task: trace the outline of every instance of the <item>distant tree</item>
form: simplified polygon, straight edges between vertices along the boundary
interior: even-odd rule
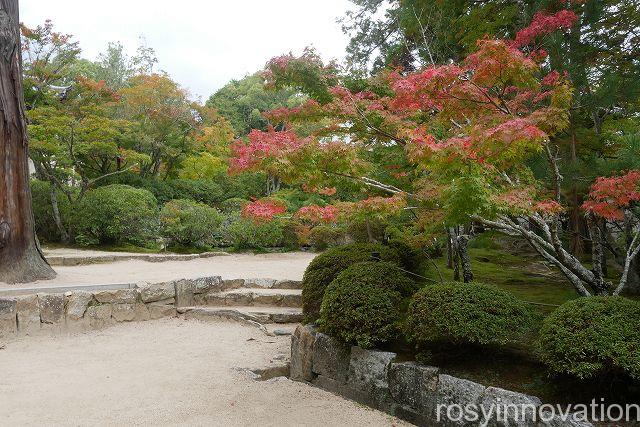
[[[20,35],[18,0],[0,0],[0,84],[0,101],[3,107],[0,116],[0,187],[2,194],[0,198],[0,281],[9,283],[24,282],[53,278],[55,273],[45,260],[35,236],[29,181],[28,152],[28,143],[22,82],[21,42]]]

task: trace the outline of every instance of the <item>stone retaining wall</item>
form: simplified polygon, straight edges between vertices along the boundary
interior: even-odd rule
[[[83,290],[55,293],[39,293],[0,298],[0,339],[4,340],[19,336],[49,333],[72,332],[106,327],[119,322],[140,321],[176,316],[178,308],[201,305],[206,305],[208,295],[231,289],[246,287],[292,288],[299,285],[297,281],[261,279],[244,279],[222,280],[219,275],[194,279],[183,279],[157,283],[142,283],[132,284],[130,288],[92,291]]]
[[[105,263],[130,260],[140,260],[150,262],[181,261],[188,261],[196,259],[201,259],[219,256],[229,256],[226,252],[219,251],[217,252],[207,252],[195,254],[120,254],[96,255],[50,255],[46,257],[48,263],[53,266],[71,266],[84,265],[98,263]]]
[[[292,337],[290,379],[306,382],[340,395],[399,417],[418,425],[427,426],[439,425],[448,426],[482,425],[479,421],[469,422],[462,419],[456,420],[458,413],[452,410],[453,420],[447,420],[445,408],[438,405],[458,405],[462,408],[471,405],[489,410],[493,404],[506,405],[523,405],[540,410],[542,404],[539,398],[494,387],[487,387],[474,382],[441,373],[439,368],[421,365],[415,362],[396,361],[396,353],[363,349],[356,346],[348,347],[308,325],[298,327]],[[592,426],[588,423],[578,422],[571,419],[563,420],[559,416],[547,421],[535,420],[532,408],[521,421],[510,417],[499,419],[493,415],[486,426]]]

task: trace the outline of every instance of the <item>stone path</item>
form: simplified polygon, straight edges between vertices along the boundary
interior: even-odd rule
[[[119,261],[115,262],[72,266],[55,266],[54,268],[58,274],[55,279],[19,285],[11,285],[0,283],[0,290],[22,287],[35,288],[49,288],[81,285],[126,284],[143,281],[152,282],[159,282],[176,279],[218,275],[224,279],[247,278],[264,278],[300,280],[308,264],[317,254],[304,252],[291,252],[287,253],[263,254],[237,254],[185,261],[150,262],[139,260]],[[57,253],[76,257],[80,251],[63,249]],[[101,256],[106,252],[90,251],[92,255]]]
[[[57,337],[28,337],[9,342],[0,353],[1,376],[0,381],[0,425],[213,425],[236,426],[404,426],[408,424],[311,386],[285,379],[275,379],[258,382],[236,368],[257,368],[281,364],[290,354],[290,337],[268,337],[255,328],[232,322],[165,319],[155,321],[121,324],[107,329]]]

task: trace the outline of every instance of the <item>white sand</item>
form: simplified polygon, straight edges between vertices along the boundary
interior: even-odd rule
[[[288,253],[262,254],[238,254],[186,261],[151,262],[136,260],[74,266],[56,266],[57,277],[51,280],[41,281],[27,284],[11,285],[0,283],[0,289],[11,289],[17,286],[40,287],[134,283],[141,281],[156,282],[184,278],[193,278],[219,275],[226,279],[239,278],[262,278],[300,280],[308,264],[318,254],[303,252],[290,252]],[[65,250],[70,255],[77,255],[77,251]],[[92,251],[96,254],[103,254],[102,252]]]
[[[199,425],[222,426],[403,426],[408,425],[385,414],[362,406],[311,386],[284,379],[258,382],[234,368],[254,368],[268,366],[276,355],[289,353],[290,337],[267,337],[255,328],[231,322],[206,323],[176,319],[166,319],[157,321],[122,324],[103,330],[68,336],[27,338],[9,342],[0,353],[0,425]]]

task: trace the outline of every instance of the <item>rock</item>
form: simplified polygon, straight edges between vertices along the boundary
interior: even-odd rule
[[[274,289],[302,289],[302,282],[300,281],[288,280],[277,280],[271,287]]]
[[[226,305],[225,296],[224,294],[216,293],[210,293],[205,296],[206,305],[213,306],[222,306]]]
[[[41,322],[47,324],[56,324],[62,322],[64,318],[64,311],[65,301],[64,294],[37,294],[39,302]]]
[[[541,411],[538,417],[537,427],[593,427],[592,423],[582,419],[582,414],[578,413],[574,414],[569,414],[566,416],[555,415],[548,411]]]
[[[112,304],[112,311],[111,315],[115,321],[119,322],[132,321],[135,319],[136,315],[135,308],[135,304]]]
[[[168,282],[154,284],[144,283],[137,284],[139,289],[142,301],[146,303],[159,301],[168,299],[175,298],[176,295],[175,290],[175,283],[172,281]]]
[[[79,290],[81,291],[73,291],[66,294],[66,315],[68,320],[76,321],[82,319],[90,302],[91,302],[93,298],[93,294],[89,292]]]
[[[293,294],[289,295],[284,295],[282,301],[281,305],[284,307],[302,307],[302,298],[301,294]]]
[[[87,308],[85,316],[89,317],[90,326],[93,328],[101,328],[111,324],[115,321],[111,318],[112,312],[112,306],[108,304],[98,305],[90,306]]]
[[[230,280],[224,280],[222,284],[222,290],[228,290],[240,288],[244,286],[245,280],[243,279],[232,279]]]
[[[39,331],[41,328],[40,311],[37,294],[16,297],[17,325],[19,333],[23,334],[27,334]]]
[[[301,325],[296,328],[292,337],[291,352],[290,378],[293,380],[304,381],[311,381],[315,377],[312,371],[313,357],[313,347],[316,332],[314,327]]]
[[[94,295],[96,300],[101,303],[112,303],[133,304],[137,302],[138,298],[138,289],[117,289],[115,290],[107,290],[98,292]]]
[[[194,304],[195,283],[191,280],[182,279],[175,282],[175,305],[178,307],[184,307],[193,306]]]
[[[317,333],[313,347],[313,365],[312,369],[314,373],[342,382],[346,381],[350,365],[350,347],[342,344],[333,338],[321,333]]]
[[[222,280],[220,276],[208,276],[210,277],[205,277],[194,279],[194,287],[195,285],[194,294],[205,294],[213,290],[221,291],[222,287]]]
[[[459,420],[448,419],[447,414],[447,408],[451,405],[458,405],[463,408],[469,404],[478,404],[480,399],[486,388],[485,386],[468,380],[458,378],[443,374],[440,374],[438,378],[438,385],[436,395],[436,413],[430,415],[430,419],[437,420],[441,425],[452,426],[460,426],[469,424],[461,416]],[[457,417],[458,411],[453,414]]]
[[[146,305],[149,313],[150,319],[158,319],[166,317],[176,317],[176,310],[174,306],[155,303],[151,303]]]
[[[253,278],[249,279],[245,279],[244,286],[244,287],[251,288],[271,288],[276,282],[276,280],[272,279],[256,278]]]
[[[389,369],[388,381],[391,395],[396,402],[404,406],[410,407],[419,412],[426,413],[432,413],[435,408],[435,396],[437,389],[439,368],[421,365],[415,362],[402,362],[400,363],[392,363]]]
[[[224,299],[225,305],[232,306],[249,306],[253,304],[253,300],[254,294],[251,292],[231,292],[226,295]]]
[[[274,329],[273,331],[274,335],[279,336],[288,336],[293,334],[289,331],[281,329]]]
[[[17,302],[15,299],[5,298],[0,298],[0,337],[4,338],[12,336],[17,333]]]
[[[502,409],[500,418],[494,415],[491,420],[487,420],[486,425],[494,427],[526,427],[531,426],[536,418],[537,409],[542,403],[539,398],[495,387],[488,387],[481,397],[479,402],[485,413],[489,413],[492,408],[496,408],[499,404]]]
[[[151,319],[151,316],[148,308],[146,304],[138,302],[139,303],[136,303],[134,308],[135,314],[134,320],[137,321],[146,321]]]
[[[351,350],[349,369],[349,377],[350,383],[353,387],[363,391],[372,389],[373,387],[386,388],[388,387],[387,377],[390,364],[394,361],[396,354],[391,352],[387,352],[363,349],[354,345]]]
[[[280,306],[283,299],[283,295],[267,295],[255,293],[252,300],[253,305],[274,306]]]

